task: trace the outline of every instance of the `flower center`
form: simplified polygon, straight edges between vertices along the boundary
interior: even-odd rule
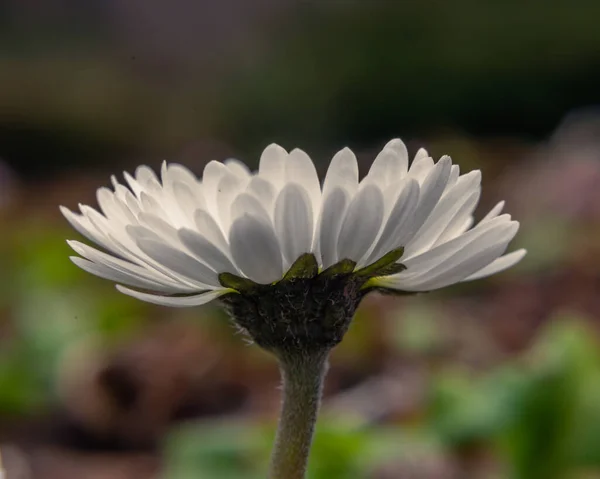
[[[260,346],[277,354],[307,351],[330,350],[342,340],[361,301],[369,289],[365,287],[369,279],[375,276],[391,274],[405,268],[395,261],[403,254],[399,249],[362,270],[354,271],[355,263],[350,260],[344,260],[320,273],[314,255],[304,254],[295,262],[282,280],[270,285],[261,285],[227,273],[220,275],[221,283],[238,291],[224,296],[220,299],[235,323]]]
[[[283,352],[323,350],[329,350],[341,341],[363,296],[361,288],[365,281],[350,274],[339,274],[328,277],[321,275],[311,278],[297,278],[281,281],[273,285],[260,286],[252,292],[239,294],[234,293],[223,296],[221,300],[237,325],[241,328],[260,346],[274,352]]]

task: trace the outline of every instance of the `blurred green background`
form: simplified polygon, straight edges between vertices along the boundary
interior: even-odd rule
[[[347,145],[356,150],[364,173],[379,148],[392,137],[402,136],[413,153],[423,145],[436,157],[448,152],[464,171],[481,168],[485,187],[478,215],[502,198],[522,227],[513,248],[526,247],[530,253],[518,267],[492,278],[426,295],[397,298],[373,296],[365,300],[345,341],[335,350],[310,468],[309,479],[600,479],[600,109],[600,3],[590,0],[363,2],[356,1],[226,0],[219,2],[185,0],[2,0],[0,6],[0,442],[10,478],[43,479],[264,478],[279,400],[276,362],[238,336],[217,306],[173,311],[137,302],[116,292],[111,283],[87,275],[71,264],[65,239],[77,237],[59,214],[57,205],[95,204],[95,188],[108,184],[110,175],[143,163],[158,167],[163,158],[183,163],[198,174],[209,160],[237,157],[255,166],[262,148],[273,141],[307,150],[323,172],[332,153]]]

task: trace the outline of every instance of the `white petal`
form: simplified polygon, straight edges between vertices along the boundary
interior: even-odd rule
[[[165,220],[166,220],[170,217],[163,208],[161,204],[157,199],[145,192],[140,192],[140,203],[141,211],[152,214]]]
[[[397,152],[400,157],[406,159],[406,166],[408,166],[408,151],[406,146],[402,140],[398,138],[391,140],[385,145],[383,149],[392,149]],[[403,172],[406,173],[406,171]]]
[[[384,205],[383,194],[378,186],[371,184],[367,184],[356,194],[349,206],[340,231],[337,247],[337,254],[339,259],[350,259],[358,262],[367,252],[373,243],[379,232],[383,218],[383,211]]]
[[[460,177],[460,169],[459,165],[456,165],[452,164],[449,177],[444,194],[447,194],[456,184]],[[475,171],[480,171],[478,170],[472,170]],[[464,175],[462,176],[466,176],[468,175]]]
[[[482,218],[481,222],[485,222],[490,220],[498,216],[501,212],[504,207],[505,203],[505,201],[500,201],[500,202],[496,204],[484,218]]]
[[[83,258],[72,256],[70,258],[73,263],[82,269],[92,274],[104,279],[125,284],[136,287],[164,293],[175,293],[186,292],[185,288],[180,289],[175,287],[171,287],[141,278],[112,268],[103,264],[98,264]]]
[[[181,211],[186,219],[192,218],[194,211],[199,208],[206,209],[206,202],[203,195],[198,186],[193,187],[185,183],[177,181],[172,184],[173,195]]]
[[[271,217],[261,202],[254,196],[248,193],[243,193],[238,195],[231,206],[231,217],[233,222],[238,218],[244,215],[249,214],[258,218],[267,223],[272,224]]]
[[[417,154],[407,174],[412,178],[416,179],[421,185],[425,179],[430,172],[434,167],[434,162],[432,158],[427,156],[421,156]]]
[[[98,233],[104,239],[104,243],[99,243],[112,253],[118,256],[124,257],[128,257],[128,251],[119,240],[124,234],[122,224],[110,222],[107,218],[97,211],[90,207],[85,205],[80,205],[80,209],[84,216]]]
[[[242,179],[246,179],[250,177],[251,173],[247,166],[242,162],[238,160],[233,158],[228,158],[224,163],[230,171]]]
[[[343,187],[352,194],[356,192],[358,185],[359,170],[356,157],[352,151],[348,148],[344,148],[335,154],[330,163],[323,185],[323,196],[329,191],[336,187]]]
[[[213,160],[206,165],[203,172],[202,182],[207,211],[213,215],[218,215],[217,191],[221,178],[228,173],[227,167],[221,163]]]
[[[228,173],[220,179],[217,194],[217,200],[220,224],[225,235],[227,235],[231,221],[231,206],[236,196],[245,189],[245,185],[244,181],[234,174]]]
[[[474,224],[473,212],[477,205],[479,197],[475,197],[473,201],[464,203],[453,219],[450,222],[440,237],[434,243],[434,247],[461,235],[469,229]],[[479,225],[489,222],[498,216],[502,210],[504,205],[504,201],[500,201],[479,223]]]
[[[313,214],[309,196],[302,186],[294,183],[288,183],[281,191],[275,203],[274,218],[274,226],[286,264],[283,269],[286,269],[300,256],[311,251],[313,236]]]
[[[518,230],[518,222],[501,222],[492,228],[485,226],[485,232],[479,235],[471,234],[468,241],[457,241],[454,248],[450,251],[444,251],[448,244],[440,246],[437,256],[430,251],[420,256],[403,262],[407,267],[406,271],[381,280],[401,289],[412,291],[421,291],[438,288],[454,282],[460,281],[487,265],[501,255]]]
[[[140,185],[134,177],[127,172],[125,171],[123,175],[127,183],[134,194],[135,196],[139,198],[139,196],[143,190],[142,186]]]
[[[125,204],[134,216],[137,216],[141,210],[138,197],[134,196],[128,188],[119,184],[115,184],[115,194],[120,201]]]
[[[370,255],[366,263],[369,264],[377,260],[392,250],[397,248],[403,246],[404,238],[406,234],[406,225],[410,220],[414,213],[418,204],[419,196],[419,186],[416,180],[409,179],[397,199],[392,209],[375,248]]]
[[[425,148],[420,148],[415,155],[413,162],[414,163],[424,158],[428,158],[430,156],[428,152]]]
[[[501,255],[506,249],[508,241],[487,246],[472,253],[466,254],[454,255],[452,264],[447,264],[437,270],[430,275],[405,288],[407,291],[427,291],[441,288],[461,281],[470,275],[488,265]]]
[[[378,155],[371,166],[368,177],[378,184],[382,188],[392,183],[397,182],[403,178],[407,174],[408,164],[408,155],[405,145],[399,140],[392,140]]]
[[[281,251],[275,234],[271,225],[260,219],[249,215],[244,215],[233,222],[229,234],[231,253],[237,267],[253,281],[264,284],[268,284],[281,278],[283,273]]]
[[[97,200],[104,215],[111,221],[117,221],[124,224],[131,222],[135,222],[135,217],[131,212],[125,203],[121,202],[112,191],[105,187],[97,189]]]
[[[473,218],[472,214],[478,204],[481,193],[480,188],[478,190],[470,195],[461,205],[438,238],[435,241],[431,247],[435,247],[459,236],[466,232],[473,225]]]
[[[418,274],[428,271],[447,259],[457,252],[464,249],[474,250],[473,246],[477,242],[484,241],[481,244],[492,241],[498,238],[500,233],[511,223],[507,215],[485,224],[478,224],[476,227],[460,236],[420,254],[409,258],[404,258],[403,262],[409,269],[402,274],[411,274],[415,272]]]
[[[285,180],[285,161],[288,155],[287,151],[277,144],[271,144],[265,148],[260,158],[259,165],[259,175],[272,183],[276,188],[280,188]]]
[[[328,193],[324,200],[320,218],[318,243],[315,248],[320,256],[323,269],[324,269],[338,262],[337,245],[340,230],[348,206],[350,202],[350,195],[344,188],[336,187]]]
[[[120,259],[77,241],[67,241],[70,247],[81,256],[97,264],[105,266],[113,270],[118,271],[129,276],[136,277],[147,282],[167,287],[166,291],[175,287],[184,291],[190,288],[185,285],[181,285],[157,271]]]
[[[497,259],[485,267],[464,279],[463,281],[470,281],[483,278],[505,270],[517,264],[526,254],[526,249],[520,249],[505,255]]]
[[[228,251],[229,248],[227,240],[223,234],[220,227],[213,216],[208,212],[202,209],[197,209],[194,214],[194,222],[198,231],[210,241],[224,251]]]
[[[124,176],[127,182],[134,193],[139,199],[141,192],[145,191],[148,187],[150,185],[158,184],[158,179],[156,175],[151,168],[144,165],[137,167],[135,174],[135,178],[128,173],[124,171]]]
[[[162,172],[162,181],[164,186],[172,185],[177,182],[182,183],[193,189],[198,183],[196,176],[186,167],[180,164],[174,163],[168,163],[164,162]]]
[[[270,216],[272,215],[273,207],[277,191],[273,185],[267,179],[257,176],[253,176],[246,187],[246,191],[256,197],[261,203]]]
[[[135,177],[139,184],[144,188],[151,184],[158,183],[158,178],[153,170],[149,167],[145,165],[141,165],[136,169],[135,173]]]
[[[111,243],[106,239],[105,235],[100,233],[86,216],[76,214],[63,206],[59,206],[60,210],[70,224],[81,234],[90,240],[107,249],[111,249]]]
[[[285,163],[286,182],[294,182],[300,184],[307,192],[311,201],[313,212],[313,217],[316,217],[320,209],[321,197],[321,192],[319,179],[314,165],[309,156],[303,151],[299,149],[294,149],[289,155]]]
[[[117,284],[117,289],[122,293],[143,301],[163,306],[176,307],[190,307],[203,305],[215,299],[224,294],[231,292],[232,290],[224,288],[205,292],[201,294],[190,296],[172,297],[155,295],[139,292]]]
[[[407,228],[407,235],[405,239],[409,244],[412,239],[418,232],[437,204],[445,189],[450,173],[451,161],[449,157],[442,157],[438,163],[430,170],[420,188],[419,203],[411,221]]]
[[[139,220],[140,225],[145,226],[161,239],[163,241],[172,245],[172,246],[179,247],[179,239],[176,228],[160,218],[152,214],[146,213],[140,213]]]
[[[169,245],[150,239],[141,238],[136,242],[142,251],[157,262],[175,273],[185,277],[193,281],[200,286],[213,287],[219,287],[220,285],[216,273],[200,262],[191,256]]]
[[[408,257],[418,253],[429,249],[446,229],[458,213],[462,213],[461,208],[466,202],[469,206],[469,215],[476,206],[480,195],[480,189],[481,173],[478,171],[473,171],[468,174],[463,176],[451,190],[443,195],[423,225],[415,236],[411,241],[405,252]]]
[[[179,237],[183,245],[188,249],[190,253],[213,270],[218,273],[228,272],[234,274],[239,275],[240,273],[223,251],[198,232],[186,228],[178,230]]]

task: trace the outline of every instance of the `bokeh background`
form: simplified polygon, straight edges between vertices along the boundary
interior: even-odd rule
[[[255,167],[262,148],[273,141],[308,151],[323,172],[332,153],[347,145],[356,150],[364,173],[379,148],[392,137],[402,136],[412,152],[425,145],[436,158],[448,152],[464,171],[482,168],[485,188],[478,215],[501,199],[523,226],[513,247],[528,247],[529,254],[519,267],[495,277],[433,293],[402,298],[373,296],[365,300],[345,341],[335,350],[310,468],[309,479],[600,479],[600,113],[600,3],[594,0],[361,2],[357,1],[225,0],[218,2],[187,0],[1,0],[0,17],[0,441],[9,479],[209,479],[264,478],[279,400],[276,362],[236,334],[218,306],[176,311],[147,305],[119,294],[109,282],[88,275],[71,264],[65,239],[78,237],[58,212],[58,205],[95,204],[95,188],[109,183],[109,176],[143,163],[158,168],[163,159],[180,162],[199,174],[208,160],[238,157]]]

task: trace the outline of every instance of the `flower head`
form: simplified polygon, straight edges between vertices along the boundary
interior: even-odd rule
[[[79,255],[71,260],[87,271],[117,283],[119,291],[149,302],[169,306],[194,306],[253,285],[269,285],[296,274],[293,265],[303,258],[295,268],[314,269],[314,275],[338,266],[340,273],[363,276],[362,288],[374,287],[409,292],[427,291],[496,273],[517,263],[526,253],[521,250],[502,256],[520,226],[508,214],[501,214],[502,201],[474,226],[473,213],[481,193],[479,170],[460,175],[459,168],[445,155],[436,164],[424,149],[418,151],[409,169],[407,147],[399,140],[391,140],[377,156],[366,176],[359,182],[357,159],[348,147],[334,155],[321,187],[313,161],[299,148],[289,153],[278,145],[270,145],[262,153],[258,172],[252,173],[237,160],[208,163],[200,180],[182,165],[163,163],[160,179],[149,167],[140,166],[133,177],[125,172],[126,187],[112,177],[113,189],[102,187],[96,193],[101,212],[81,204],[79,215],[61,206],[62,213],[79,232],[102,248],[96,249],[75,240],[68,243]]]

